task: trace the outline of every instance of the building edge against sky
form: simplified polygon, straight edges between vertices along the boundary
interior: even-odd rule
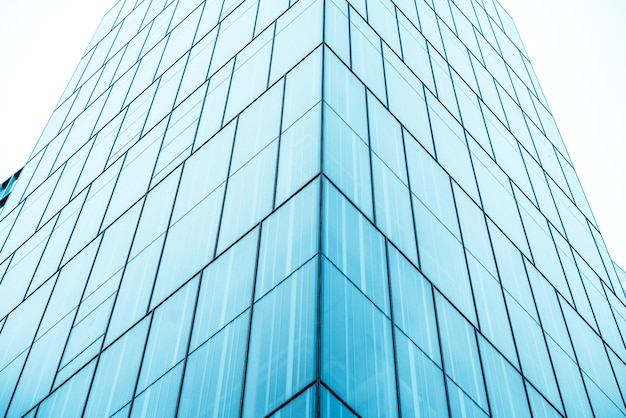
[[[272,1],[128,0],[117,4],[104,18],[14,188],[0,218],[0,388],[0,415],[13,416],[213,415],[218,416],[594,416],[625,416],[626,364],[626,296],[601,236],[510,16],[493,0],[324,0]]]

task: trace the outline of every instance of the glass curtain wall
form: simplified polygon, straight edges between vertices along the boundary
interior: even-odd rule
[[[511,17],[493,0],[128,0],[120,2],[104,17],[12,191],[0,216],[0,413],[5,417],[91,416],[338,417],[489,416],[495,417],[626,416],[626,298],[622,286],[624,272],[614,267]]]

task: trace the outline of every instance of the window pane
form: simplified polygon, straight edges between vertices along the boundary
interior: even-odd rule
[[[316,288],[318,259],[314,258],[284,282],[261,299],[254,306],[245,390],[243,417],[256,417],[263,416],[274,409],[315,378],[316,328],[315,314],[317,305]]]
[[[199,348],[188,357],[178,414],[182,417],[193,416],[238,417],[241,397],[241,384],[243,376],[243,366],[248,335],[249,314],[244,313]]]
[[[391,323],[375,305],[371,302],[324,257],[322,276],[323,285],[322,364],[322,378],[363,417],[398,416],[391,330]]]

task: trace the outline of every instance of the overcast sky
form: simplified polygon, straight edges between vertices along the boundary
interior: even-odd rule
[[[509,11],[515,21],[562,134],[613,259],[626,267],[626,169],[624,165],[626,150],[626,99],[626,0],[501,0],[501,4]],[[23,165],[104,13],[114,4],[115,0],[0,0],[0,182]]]

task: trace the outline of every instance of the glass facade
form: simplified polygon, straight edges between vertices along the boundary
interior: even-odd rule
[[[493,0],[121,0],[103,19],[11,193],[0,217],[0,417],[140,416],[287,417],[495,417],[626,416],[626,300],[623,271],[613,265],[511,17]]]

